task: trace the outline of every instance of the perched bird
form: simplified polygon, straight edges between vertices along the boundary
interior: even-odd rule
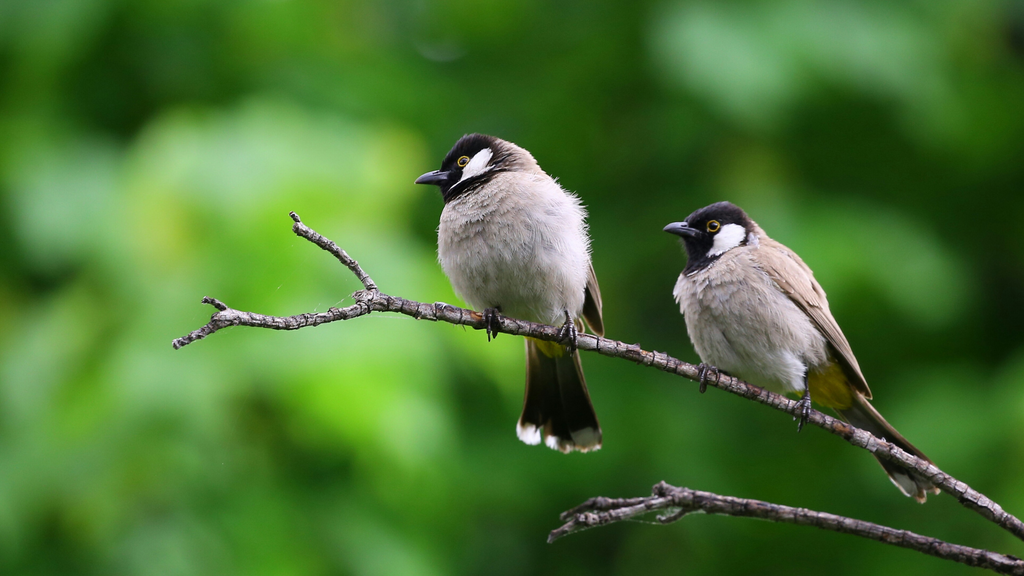
[[[702,380],[710,367],[775,392],[802,394],[801,428],[809,415],[812,400],[835,410],[842,419],[923,459],[928,458],[905,439],[870,405],[871,393],[849,343],[829,310],[826,295],[807,265],[792,250],[772,239],[740,208],[728,202],[719,202],[693,212],[683,221],[670,224],[663,229],[682,238],[689,259],[672,292],[680,306],[691,341],[702,361]],[[939,493],[934,485],[891,463],[878,460],[899,490],[923,503],[928,492]]]
[[[438,233],[438,258],[456,293],[488,319],[488,337],[498,334],[490,329],[501,315],[553,325],[561,325],[566,345],[526,338],[526,388],[523,410],[516,429],[519,439],[528,444],[539,444],[542,438],[547,446],[565,453],[600,449],[602,433],[587,390],[576,344],[577,330],[583,328],[581,317],[595,334],[604,335],[601,295],[591,262],[585,210],[578,198],[567,191],[541,169],[529,151],[496,137],[471,133],[459,139],[441,163],[441,169],[421,175],[415,183],[439,186],[444,202]]]

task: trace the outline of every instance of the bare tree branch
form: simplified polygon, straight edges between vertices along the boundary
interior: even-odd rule
[[[348,320],[376,312],[394,312],[425,320],[445,322],[481,330],[486,329],[486,323],[481,313],[441,303],[428,304],[384,294],[360,266],[333,242],[304,225],[296,214],[292,211],[293,231],[329,252],[354,273],[365,288],[353,294],[356,304],[341,309],[332,308],[322,313],[309,313],[286,317],[276,317],[231,309],[214,298],[204,297],[202,301],[218,309],[208,324],[172,342],[173,348],[178,349],[228,326],[243,326],[284,330],[293,330],[341,320]],[[1024,541],[1024,522],[1004,511],[1000,505],[931,464],[870,433],[813,409],[808,422],[842,438],[853,445],[867,450],[878,457],[897,464],[925,478],[969,508]],[[652,367],[699,382],[698,367],[661,352],[644,350],[639,346],[580,332],[578,336],[578,348]],[[729,376],[722,375],[706,384],[799,417],[800,409],[797,402]],[[557,342],[561,341],[560,328],[501,316],[499,320],[498,332]]]
[[[579,506],[562,514],[561,519],[567,523],[549,533],[548,543],[575,532],[639,517],[655,511],[666,510],[668,514],[658,516],[657,520],[663,524],[673,523],[691,513],[702,513],[755,518],[776,522],[810,526],[826,530],[850,534],[976,567],[985,568],[1003,574],[1024,575],[1024,561],[1016,557],[950,543],[904,530],[899,530],[869,522],[803,508],[797,508],[756,500],[726,496],[674,486],[661,482],[653,487],[651,497],[615,499],[600,497],[592,498]]]
[[[333,242],[303,224],[295,211],[288,213],[294,222],[292,229],[294,233],[312,242],[333,255],[344,265],[350,269],[357,277],[363,285],[365,290],[373,292],[378,290],[377,286],[365,271],[359,266],[358,262],[353,259],[342,249]]]

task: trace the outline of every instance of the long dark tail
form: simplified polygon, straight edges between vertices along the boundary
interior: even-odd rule
[[[883,438],[895,444],[906,451],[931,463],[930,459],[908,441],[879,414],[865,397],[858,393],[854,393],[853,405],[849,408],[841,411],[837,410],[840,417],[857,427],[866,430],[878,438]],[[925,503],[928,492],[939,493],[939,489],[929,482],[909,474],[905,469],[879,458],[879,462],[893,483],[906,495],[912,497],[920,503]]]
[[[601,445],[602,433],[587,390],[578,352],[570,354],[562,345],[526,338],[526,387],[523,411],[517,426],[517,434],[520,440],[530,445],[539,444],[542,436],[547,447],[566,453],[576,450],[583,452],[599,449]]]

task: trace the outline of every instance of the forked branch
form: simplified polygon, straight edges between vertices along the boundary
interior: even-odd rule
[[[1024,561],[1016,557],[950,543],[904,530],[899,530],[873,523],[832,514],[756,500],[726,496],[674,486],[661,482],[653,487],[652,495],[648,497],[613,499],[601,497],[592,498],[577,507],[562,514],[561,519],[566,523],[549,534],[549,543],[580,530],[637,518],[656,511],[667,511],[656,518],[659,523],[668,524],[678,521],[688,514],[701,513],[755,518],[775,522],[809,526],[825,530],[850,534],[971,566],[989,569],[1002,574],[1024,575]]]
[[[384,294],[356,261],[334,243],[303,224],[298,216],[292,211],[293,231],[332,254],[355,274],[365,288],[353,294],[356,304],[343,308],[331,308],[325,312],[279,317],[235,310],[212,297],[204,297],[202,302],[214,306],[217,310],[206,325],[172,342],[173,348],[178,349],[229,326],[244,326],[282,330],[291,330],[364,316],[373,312],[393,312],[425,320],[446,322],[482,330],[488,327],[484,317],[478,312],[440,303],[424,303]],[[813,409],[808,422],[844,439],[851,444],[924,477],[964,505],[1024,541],[1024,522],[1004,511],[1000,505],[931,464],[870,433]],[[640,346],[580,332],[578,336],[578,349],[624,359],[700,382],[698,367],[661,352],[643,350]],[[705,384],[798,417],[801,409],[797,402],[726,375]],[[500,316],[497,332],[557,342],[562,338],[557,327]]]

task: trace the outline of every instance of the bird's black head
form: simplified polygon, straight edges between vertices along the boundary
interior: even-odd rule
[[[728,202],[719,202],[697,210],[688,216],[685,221],[672,223],[665,227],[664,231],[680,236],[685,244],[688,260],[684,273],[688,274],[705,268],[727,251],[757,240],[754,230],[754,223],[742,209]]]
[[[432,184],[438,186],[446,203],[457,197],[474,190],[488,181],[497,173],[507,169],[514,146],[498,138],[481,134],[468,134],[459,139],[443,160],[440,170],[429,172],[416,179],[416,184]]]

